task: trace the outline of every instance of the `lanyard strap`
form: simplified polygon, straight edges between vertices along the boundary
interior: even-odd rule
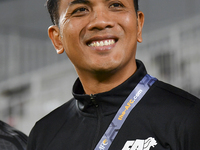
[[[94,150],[108,150],[113,141],[118,133],[121,127],[125,121],[131,111],[142,98],[149,89],[157,79],[147,74],[144,77],[137,85],[125,101],[120,108],[109,126],[104,134],[97,145]]]

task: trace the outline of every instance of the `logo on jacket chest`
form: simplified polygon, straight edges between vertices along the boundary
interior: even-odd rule
[[[145,140],[138,139],[136,140],[127,141],[124,146],[122,150],[150,150],[151,146],[152,147],[154,148],[157,144],[156,140],[154,138],[150,137]]]

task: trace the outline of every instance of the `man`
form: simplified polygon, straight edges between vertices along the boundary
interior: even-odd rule
[[[144,21],[144,14],[138,10],[138,0],[48,0],[47,6],[54,25],[48,28],[49,36],[58,54],[66,53],[73,64],[79,77],[74,84],[73,89],[73,94],[74,98],[52,112],[36,123],[30,134],[28,145],[28,150],[98,150],[170,150],[200,150],[200,104],[199,99],[179,89],[155,79],[148,75],[142,62],[135,59],[135,55],[137,46],[137,42],[142,42],[142,29]]]
[[[22,132],[15,129],[4,122],[2,121],[0,121],[0,150],[26,150],[27,143],[27,139],[28,137],[23,133]]]

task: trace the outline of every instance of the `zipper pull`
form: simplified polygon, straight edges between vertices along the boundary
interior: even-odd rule
[[[92,94],[91,93],[90,98],[91,100],[93,104],[94,104],[96,108],[99,107],[99,106],[96,101],[95,98],[96,97]]]

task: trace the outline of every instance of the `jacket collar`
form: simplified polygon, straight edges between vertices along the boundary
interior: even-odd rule
[[[73,95],[74,97],[77,101],[77,106],[80,111],[87,114],[91,114],[95,115],[96,113],[96,108],[97,108],[92,100],[93,97],[94,99],[96,104],[103,114],[103,115],[107,115],[112,113],[116,113],[117,111],[123,103],[128,96],[140,81],[147,73],[147,72],[144,65],[141,61],[137,60],[136,59],[137,68],[136,72],[129,78],[124,82],[118,86],[107,92],[95,94],[92,98],[90,95],[84,94],[84,91],[81,83],[79,79],[79,77],[75,82],[73,88]]]

